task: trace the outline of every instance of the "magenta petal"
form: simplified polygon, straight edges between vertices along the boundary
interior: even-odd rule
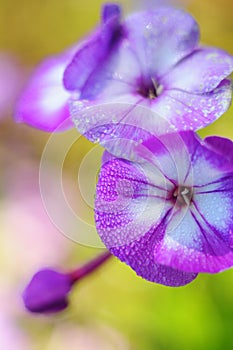
[[[213,48],[202,48],[195,51],[181,61],[161,80],[161,84],[170,89],[178,89],[195,94],[204,94],[212,91],[219,85],[221,81],[229,76],[233,70],[233,57],[222,50]]]
[[[161,77],[165,73],[180,60],[192,52],[199,40],[199,29],[197,24],[190,14],[174,8],[165,8],[161,7],[154,10],[133,14],[126,21],[126,26],[128,33],[128,37],[133,49],[138,57],[144,74],[149,75],[153,75],[157,78]]]
[[[15,118],[16,122],[22,122],[39,129],[50,132],[56,130],[61,131],[72,127],[73,126],[69,116],[68,100],[70,96],[68,92],[64,89],[62,81],[65,68],[73,56],[73,48],[71,50],[61,55],[51,57],[42,62],[35,71],[30,80],[29,83],[20,99],[16,107]]]
[[[233,143],[231,140],[217,136],[208,136],[210,137],[206,137],[204,141],[205,141],[206,145],[216,152],[217,153],[223,156],[231,163],[233,164]]]
[[[177,287],[185,285],[191,282],[197,277],[197,273],[190,273],[175,269],[155,262],[153,249],[156,245],[156,240],[153,238],[156,236],[156,232],[152,229],[139,240],[135,241],[131,245],[127,245],[111,249],[111,252],[121,260],[131,267],[138,275],[152,282],[155,282],[164,285],[173,287]]]
[[[186,273],[156,263],[153,254],[153,250],[163,236],[165,227],[163,221],[167,211],[159,197],[164,195],[163,184],[163,180],[158,187],[150,187],[150,169],[146,172],[142,173],[135,165],[122,160],[114,159],[110,156],[106,156],[104,161],[108,161],[102,168],[100,173],[96,196],[95,211],[96,226],[101,238],[110,251],[120,259],[132,267],[138,274],[147,280],[171,286],[180,286],[191,282],[197,275]],[[158,172],[154,168],[153,175],[159,181],[160,177]],[[158,224],[153,224],[158,220]]]

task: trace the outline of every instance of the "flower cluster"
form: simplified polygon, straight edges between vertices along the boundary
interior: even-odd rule
[[[191,282],[199,272],[217,273],[233,265],[233,143],[229,140],[215,136],[201,140],[195,132],[220,117],[230,106],[232,95],[232,84],[230,76],[233,70],[233,57],[222,50],[199,44],[199,26],[190,14],[172,7],[157,7],[148,11],[134,13],[123,20],[121,7],[117,4],[105,4],[102,10],[101,22],[97,29],[84,40],[60,55],[48,58],[36,70],[16,108],[16,120],[46,131],[62,131],[75,125],[80,133],[93,142],[97,142],[106,149],[96,191],[95,210],[96,228],[102,240],[110,252],[135,270],[137,274],[150,281],[171,286],[180,286]],[[55,286],[65,280],[65,296],[70,290],[72,284],[66,275],[53,272],[51,280]],[[58,300],[60,304],[52,303],[49,290],[49,311],[67,305],[67,301],[59,295]],[[48,271],[41,274],[41,286],[48,282]],[[44,311],[47,306],[41,305],[35,310]],[[27,299],[32,295],[33,306],[35,293],[34,289]],[[37,274],[35,286],[40,278]],[[28,292],[33,288],[29,285]]]

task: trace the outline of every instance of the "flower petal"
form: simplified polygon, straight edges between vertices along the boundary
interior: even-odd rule
[[[190,156],[184,161],[182,153],[174,147],[176,134],[167,134],[159,138],[158,142],[153,139],[148,140],[134,149],[136,153],[135,162],[130,162],[110,156],[103,157],[108,162],[102,166],[97,191],[95,212],[96,216],[96,226],[101,238],[110,251],[132,267],[140,275],[150,280],[160,281],[154,266],[161,265],[189,273],[207,272],[214,273],[233,266],[233,165],[229,158],[220,152],[215,152],[206,141],[201,141],[199,137],[192,132],[183,132],[179,134],[182,140],[179,148],[185,147]],[[180,186],[191,187],[193,193],[189,204],[181,206],[179,201],[175,202],[174,191]],[[170,172],[182,172],[182,176],[173,175],[172,180],[166,175]],[[174,159],[177,170],[174,169]],[[165,284],[171,283],[166,280]]]
[[[233,173],[230,182],[223,180],[214,191],[211,186],[211,192],[208,194],[208,187],[202,189],[203,192],[193,195],[195,196],[194,203],[187,212],[185,216],[181,218],[175,226],[172,220],[170,226],[168,225],[166,235],[160,247],[155,250],[155,260],[160,263],[166,265],[188,272],[203,272],[216,273],[233,266]]]
[[[135,166],[134,163],[130,163],[126,161],[118,159],[113,159],[102,166],[97,187],[95,208],[96,218],[96,226],[104,243],[109,247],[114,247],[123,245],[133,241],[144,234],[146,228],[148,231],[155,221],[158,221],[162,214],[166,203],[163,196],[166,196],[166,188],[171,186],[155,166],[152,172],[150,168],[140,172],[140,165]],[[150,185],[156,180],[157,186]]]
[[[120,23],[120,18],[121,12],[119,6],[117,12],[114,10],[112,14],[112,8],[106,7],[103,11],[104,22],[90,37],[86,39],[85,43],[76,53],[72,61],[67,67],[64,74],[64,84],[67,90],[73,91],[76,90],[81,92],[80,99],[90,99],[102,90],[102,85],[107,82],[102,76],[109,65],[112,65],[112,61],[116,59],[116,54],[123,35],[123,29]],[[109,9],[109,14],[107,9]]]
[[[212,91],[219,85],[221,81],[229,76],[233,70],[233,57],[222,50],[213,48],[200,48],[182,60],[166,75],[162,78],[161,83],[164,86],[169,89],[178,89],[195,94],[204,94]]]
[[[179,90],[167,90],[156,100],[155,100],[153,108],[156,113],[162,117],[166,118],[168,122],[175,126],[177,131],[186,130],[196,130],[211,123],[219,117],[229,108],[232,97],[232,93],[231,80],[225,78],[212,92],[200,95],[193,94]]]
[[[206,145],[209,147],[217,153],[221,154],[225,158],[231,163],[233,164],[233,142],[230,140],[226,138],[215,136],[209,136],[204,139]]]
[[[151,173],[148,177],[148,171],[141,172],[139,168],[132,163],[118,159],[114,159],[110,157],[108,162],[103,165],[99,177],[97,188],[95,207],[95,212],[96,226],[101,238],[109,250],[121,260],[125,262],[135,270],[137,274],[150,281],[172,286],[178,286],[186,284],[192,281],[197,275],[186,273],[155,263],[153,255],[153,247],[160,241],[164,233],[163,219],[166,215],[168,209],[164,207],[165,202],[163,198],[165,192],[162,188],[164,179],[161,179],[161,174],[157,174],[157,186],[151,185]],[[154,180],[156,176],[153,172]]]
[[[103,5],[102,12],[102,22],[104,23],[108,21],[110,19],[114,17],[118,19],[117,20],[121,17],[121,6],[120,8],[119,4],[113,3],[107,3]]]
[[[74,48],[61,55],[51,57],[42,62],[35,71],[31,78],[27,87],[17,104],[16,109],[15,118],[16,122],[23,122],[39,129],[50,132],[56,130],[61,131],[72,127],[72,122],[69,117],[68,100],[70,96],[68,92],[64,88],[62,82],[63,74],[66,66],[72,58],[74,52]]]
[[[215,90],[210,93],[199,95],[191,94],[183,91],[175,90],[167,90],[155,100],[148,100],[140,97],[129,91],[128,85],[121,82],[117,82],[110,87],[107,92],[94,102],[80,101],[75,99],[71,101],[71,115],[77,129],[91,141],[98,142],[112,153],[114,151],[108,148],[106,143],[110,138],[115,139],[120,137],[120,132],[123,132],[122,139],[124,134],[123,127],[124,123],[155,135],[159,135],[177,130],[195,130],[208,124],[214,121],[226,111],[230,105],[232,96],[231,80],[225,79],[220,84]],[[123,95],[118,95],[117,91],[123,89]]]
[[[192,166],[189,171],[193,173],[193,197],[190,206],[179,211],[174,211],[167,226],[166,234],[160,245],[155,251],[156,262],[189,272],[218,272],[233,266],[233,164],[226,153],[225,156],[221,151],[227,143],[224,139],[221,147],[221,138],[217,141],[220,146],[218,153],[212,148],[211,149],[206,141],[201,142],[197,137],[193,138],[191,133],[182,133],[183,139],[192,155],[191,160]],[[227,145],[229,149],[229,143]]]
[[[116,99],[110,103],[101,103],[101,101],[94,103],[85,103],[77,101],[71,102],[71,113],[73,121],[80,133],[81,133],[91,141],[100,143],[105,149],[117,156],[120,155],[122,147],[120,146],[124,139],[138,142],[142,142],[153,135],[160,135],[165,133],[174,131],[174,127],[164,118],[158,115],[152,110],[145,105],[140,105],[140,100],[135,96],[128,94],[122,98]],[[129,159],[126,154],[125,152],[125,157]],[[123,149],[127,152],[126,148]]]
[[[156,8],[153,10],[133,14],[128,18],[126,20],[126,29],[128,33],[128,38],[137,56],[142,67],[142,71],[146,76],[151,75],[158,79],[167,72],[173,66],[183,58],[192,52],[199,40],[199,29],[197,24],[191,15],[180,10],[170,7]]]
[[[189,283],[194,280],[198,275],[194,273],[189,273],[160,264],[155,262],[153,249],[154,250],[156,243],[154,238],[157,234],[156,229],[152,229],[145,234],[142,238],[136,241],[131,244],[110,249],[112,253],[132,268],[140,276],[147,280],[168,286],[177,287],[185,285]],[[161,230],[161,227],[158,227],[158,230]]]

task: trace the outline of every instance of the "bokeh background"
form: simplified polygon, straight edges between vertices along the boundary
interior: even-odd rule
[[[233,270],[214,275],[201,275],[191,284],[185,287],[174,289],[150,283],[136,276],[132,270],[114,258],[94,274],[77,285],[71,296],[71,307],[61,314],[49,317],[29,315],[24,309],[21,299],[21,292],[33,273],[42,266],[51,266],[66,269],[72,268],[102,251],[99,249],[76,243],[64,236],[49,218],[42,203],[38,182],[41,155],[49,139],[50,135],[21,124],[15,124],[13,120],[14,104],[34,67],[47,55],[58,53],[80,39],[98,23],[101,1],[56,0],[0,0],[0,311],[0,350],[157,350],[178,349],[229,350],[233,348]],[[233,0],[183,0],[182,4],[194,15],[200,25],[202,42],[225,49],[233,55]],[[64,195],[75,213],[80,216],[89,224],[93,224],[93,207],[83,199],[78,188],[77,174],[83,159],[93,146],[83,138],[79,138],[70,148],[64,163],[63,172]],[[56,191],[53,187],[56,174],[56,163],[62,148],[62,135],[50,153],[47,171],[44,178],[48,186],[48,197],[52,198],[62,218],[62,208],[56,198]],[[212,125],[199,132],[203,136],[214,134],[233,138],[233,107],[225,115]],[[146,1],[121,1],[127,13],[136,7],[145,6]],[[90,163],[86,168],[87,176],[92,172]],[[83,232],[77,232],[76,242]],[[93,189],[93,182],[89,187]]]

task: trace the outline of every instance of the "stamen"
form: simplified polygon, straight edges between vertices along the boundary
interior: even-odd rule
[[[138,88],[138,93],[144,97],[146,98],[153,99],[157,98],[162,92],[163,90],[163,86],[158,84],[158,82],[153,78],[150,79],[152,80],[148,82],[150,83],[144,83],[146,82],[139,84],[141,85],[139,89]]]
[[[181,186],[177,188],[176,189],[173,194],[173,198],[175,198],[177,203],[182,206],[189,206],[192,200],[193,195],[193,191],[192,188],[185,186]]]

